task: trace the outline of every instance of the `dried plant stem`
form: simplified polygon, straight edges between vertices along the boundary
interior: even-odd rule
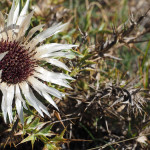
[[[147,136],[150,135],[150,133],[146,133],[148,134],[145,134],[135,137],[123,140],[116,142],[109,143],[102,146],[89,149],[87,150],[94,150],[99,149],[103,149],[109,146],[110,146],[121,143],[126,142],[132,140],[134,140],[138,138],[143,136]]]

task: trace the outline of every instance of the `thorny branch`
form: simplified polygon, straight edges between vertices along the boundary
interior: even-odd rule
[[[150,28],[147,28],[146,30],[131,37],[130,38],[130,34],[134,31],[135,28],[139,26],[143,19],[147,17],[147,15],[150,10],[150,8],[149,8],[144,15],[140,16],[137,20],[136,22],[135,20],[132,13],[131,14],[130,19],[122,25],[117,28],[117,30],[114,26],[113,29],[113,33],[111,39],[107,39],[104,43],[104,41],[100,41],[100,42],[96,47],[95,45],[95,50],[96,50],[100,57],[104,57],[104,54],[108,52],[114,45],[118,43],[122,44],[123,43],[127,45],[130,43],[135,43],[137,42],[136,39],[139,38],[145,34],[148,34],[146,33],[150,32]],[[129,24],[127,27],[128,22]],[[145,42],[144,40],[143,42]]]

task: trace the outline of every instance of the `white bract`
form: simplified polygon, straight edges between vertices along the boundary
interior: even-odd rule
[[[42,45],[38,47],[39,43],[44,41],[47,38],[63,30],[69,23],[64,24],[58,23],[49,28],[44,31],[33,37],[34,33],[40,30],[44,25],[39,25],[33,28],[26,34],[27,31],[30,25],[30,22],[33,15],[33,11],[28,14],[29,0],[26,1],[24,8],[20,11],[20,1],[17,5],[15,8],[15,0],[14,0],[6,22],[1,12],[0,14],[0,75],[1,81],[0,88],[2,92],[2,101],[1,106],[5,123],[8,115],[11,124],[13,120],[12,108],[13,100],[15,100],[16,110],[23,124],[23,108],[27,109],[26,102],[23,97],[23,95],[30,105],[34,107],[42,117],[44,113],[49,116],[49,113],[47,109],[36,97],[33,92],[34,89],[38,93],[43,97],[57,109],[58,108],[53,100],[50,96],[54,96],[60,99],[62,98],[63,94],[56,89],[48,86],[44,82],[50,82],[65,87],[70,88],[67,80],[72,80],[71,76],[61,73],[57,73],[46,69],[40,66],[40,61],[45,61],[50,64],[59,67],[68,71],[71,71],[65,64],[58,60],[59,57],[67,57],[68,59],[69,52],[68,50],[77,45],[64,44],[60,44],[54,43]]]

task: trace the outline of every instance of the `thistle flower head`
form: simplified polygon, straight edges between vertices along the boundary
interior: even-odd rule
[[[62,93],[55,89],[44,84],[46,82],[50,82],[62,86],[66,87],[70,87],[66,79],[72,80],[71,77],[62,73],[56,73],[48,70],[40,66],[41,62],[46,61],[46,62],[69,71],[70,71],[68,67],[63,63],[56,58],[63,57],[67,57],[70,51],[65,51],[77,45],[61,44],[53,43],[40,46],[37,45],[42,42],[47,38],[61,31],[65,28],[67,24],[56,24],[35,36],[33,37],[34,33],[41,29],[44,25],[39,25],[33,28],[28,32],[27,31],[29,27],[31,19],[33,15],[33,11],[29,14],[27,13],[29,2],[29,0],[26,1],[24,8],[20,11],[20,3],[17,4],[17,7],[15,7],[15,0],[14,0],[6,22],[1,12],[0,14],[0,79],[1,81],[0,88],[2,92],[2,99],[1,106],[5,122],[6,122],[8,113],[9,121],[13,122],[12,107],[13,100],[15,101],[17,112],[23,124],[23,107],[27,110],[26,103],[23,97],[27,100],[29,104],[35,108],[42,117],[44,113],[49,116],[49,113],[47,109],[36,97],[33,92],[34,89],[37,92],[53,105],[54,107],[58,109],[55,103],[50,96],[54,96],[61,99],[62,97]]]

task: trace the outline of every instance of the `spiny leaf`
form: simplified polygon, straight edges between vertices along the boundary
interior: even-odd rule
[[[35,140],[35,136],[33,135],[29,135],[29,136],[21,141],[20,144],[23,143],[30,141]]]
[[[37,126],[40,120],[41,119],[37,118],[29,125],[29,129],[35,129]]]
[[[32,121],[34,117],[32,114],[31,117],[30,115],[26,122],[26,125],[30,124]]]
[[[52,140],[51,138],[51,141],[60,142],[62,142],[63,140],[63,142],[67,140],[63,138],[64,134],[66,130],[65,128],[60,135],[56,135]]]
[[[60,148],[54,144],[45,144],[44,146],[44,150],[60,150]]]
[[[50,131],[53,125],[48,125],[48,126],[38,132],[38,134],[41,134],[47,136],[47,135]]]

